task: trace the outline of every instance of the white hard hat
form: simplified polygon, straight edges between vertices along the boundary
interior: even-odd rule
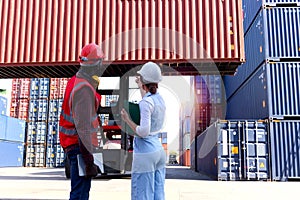
[[[159,83],[162,79],[161,70],[159,66],[155,63],[151,62],[148,62],[143,65],[143,67],[137,73],[141,75],[143,79],[142,78],[144,84],[153,83]]]

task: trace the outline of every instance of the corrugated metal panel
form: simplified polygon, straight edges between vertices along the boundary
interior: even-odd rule
[[[17,119],[12,117],[1,115],[0,116],[0,140],[6,140],[14,142],[24,142],[25,138],[25,132],[26,122],[23,120]]]
[[[0,159],[0,167],[22,167],[23,165],[24,146],[24,144],[20,142],[12,142],[4,141],[0,140],[0,157],[3,159]]]
[[[228,99],[242,84],[263,62],[275,60],[278,61],[300,61],[300,35],[298,34],[300,29],[300,8],[279,8],[274,8],[262,9],[247,33],[245,36],[245,43],[246,63],[238,67],[237,72],[234,76],[224,76],[224,83],[226,90],[226,95]]]
[[[300,0],[243,0],[243,14],[244,18],[243,19],[245,33],[253,21],[259,10],[264,7],[291,7],[300,6]]]
[[[265,23],[264,31],[266,34],[265,38],[266,42],[266,53],[265,57],[268,59],[277,58],[281,59],[284,58],[298,58],[300,61],[300,37],[299,33],[300,25],[299,20],[300,22],[300,7],[295,8],[278,8],[264,9],[263,11]]]
[[[254,119],[277,118],[296,117],[300,116],[300,63],[276,63],[272,64],[262,64],[253,76],[248,79],[232,97],[227,100],[227,112],[226,119]]]
[[[300,121],[275,121],[269,123],[270,129],[270,151],[272,167],[272,180],[281,180],[285,181],[289,179],[295,178],[300,179],[300,131],[299,133],[300,125]]]
[[[109,1],[89,0],[71,1],[67,0],[59,1],[46,1],[32,0],[28,1],[2,0],[0,7],[0,26],[1,30],[0,45],[0,63],[8,65],[13,64],[23,66],[32,63],[36,65],[58,64],[65,65],[76,65],[77,58],[82,47],[89,42],[101,43],[106,55],[105,61],[124,64],[134,62],[139,63],[151,60],[167,63],[194,61],[198,62],[212,59],[216,62],[242,63],[244,59],[243,28],[242,23],[242,5],[241,0],[210,0],[193,1],[185,0],[176,1],[160,0],[150,0],[146,1],[138,0],[131,1],[127,0]]]
[[[24,142],[25,138],[25,135],[26,121],[10,117],[7,117],[7,123],[6,136],[6,140],[14,141],[19,142]]]

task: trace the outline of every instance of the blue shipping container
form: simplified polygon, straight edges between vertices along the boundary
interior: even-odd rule
[[[300,175],[300,121],[288,121],[280,120],[282,121],[276,120],[278,121],[273,121],[269,123],[270,141],[270,151],[271,160],[272,180],[277,180],[286,181],[290,179],[298,179],[299,181]]]
[[[300,63],[274,63],[272,64],[264,64],[256,71],[254,75],[249,78],[246,83],[242,85],[236,93],[227,100],[227,110],[226,119],[265,119],[272,118],[283,119],[289,117],[296,117],[300,116]]]
[[[64,160],[65,156],[64,152],[62,148],[59,144],[50,144],[52,145],[47,145],[46,160],[46,167],[59,167],[64,166]]]
[[[0,114],[2,115],[6,115],[7,113],[7,98],[6,97],[0,96]]]
[[[31,80],[30,98],[32,99],[37,99],[48,98],[49,94],[50,79],[48,78],[34,78],[32,79]]]
[[[3,115],[0,114],[0,140],[5,140],[6,138],[7,121],[7,116]]]
[[[44,99],[32,99],[31,101],[30,99],[29,109],[29,113],[28,117],[29,121],[46,121],[48,117],[48,100]]]
[[[55,122],[49,122],[48,125],[48,129],[47,142],[48,146],[50,144],[56,144],[60,143],[59,138],[59,122],[57,121]]]
[[[0,139],[3,140],[7,140],[15,142],[24,142],[25,138],[26,125],[26,121],[11,117],[3,115],[0,115]]]
[[[20,142],[15,142],[1,141],[0,139],[0,158],[1,156],[0,163],[0,167],[19,167],[23,166],[24,145],[24,144]]]
[[[16,141],[20,142],[24,142],[25,140],[26,122],[26,121],[15,118],[9,117],[7,117],[7,123],[6,136],[6,140]]]
[[[270,9],[262,9],[259,13],[254,22],[245,36],[245,51],[246,61],[243,65],[239,66],[235,75],[233,76],[224,76],[224,82],[227,98],[230,98],[236,91],[262,63],[273,61],[282,61],[287,60],[300,61],[300,36],[299,32],[300,26],[300,7],[286,8],[281,7],[279,8],[275,7]]]
[[[267,131],[267,123],[256,121],[245,121],[220,121],[213,124],[197,137],[197,143],[195,153],[196,161],[195,159],[196,170],[204,173],[219,180],[265,180],[269,178],[269,165]]]
[[[31,144],[40,143],[44,143],[46,142],[47,126],[46,122],[30,122],[28,123],[27,134],[27,142]]]
[[[27,144],[26,149],[26,161],[25,166],[30,167],[44,167],[45,165],[45,154],[46,156],[45,145],[43,144]]]
[[[300,0],[243,0],[243,11],[244,17],[243,21],[244,25],[244,30],[246,34],[247,30],[253,21],[253,20],[261,8],[263,8],[267,6],[272,7],[279,7],[283,6],[288,7],[300,6]]]

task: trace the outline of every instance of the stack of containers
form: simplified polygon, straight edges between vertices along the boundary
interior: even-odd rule
[[[24,150],[25,130],[26,122],[23,120],[18,119],[3,115],[0,115],[0,158],[1,156],[0,163],[0,167],[22,166],[23,166]]]
[[[300,178],[300,152],[298,144],[300,135],[299,131],[300,121],[300,39],[299,31],[300,27],[300,0],[244,0],[244,19],[245,41],[246,63],[238,68],[236,75],[232,77],[228,76],[224,76],[227,98],[227,110],[226,119],[263,119],[268,120],[269,134],[270,139],[271,175],[271,180],[286,180],[294,178]]]
[[[62,104],[63,102],[64,94],[68,80],[70,79],[66,78],[51,78],[50,83],[49,107],[48,120],[47,140],[46,161],[46,167],[58,167],[63,166],[64,158],[64,152],[61,146],[60,147],[59,134],[59,117],[61,113]]]
[[[200,75],[192,77],[192,85],[194,86],[194,90],[196,98],[195,109],[196,129],[199,133],[195,135],[198,135],[202,132],[211,124],[224,115],[224,110],[223,112],[224,107],[225,97],[223,84],[222,79],[220,75]]]
[[[31,80],[28,78],[24,78],[22,79],[13,79],[12,82],[11,102],[10,109],[10,116],[14,118],[16,118],[27,121],[28,119],[29,98],[30,94],[30,84]]]
[[[44,167],[45,165],[46,142],[47,132],[48,107],[49,86],[50,82],[50,78],[31,78],[30,97],[29,103],[28,122],[27,135],[26,158],[26,166],[35,167]]]
[[[190,118],[192,119],[191,124],[190,147],[191,167],[194,168],[197,161],[195,156],[197,152],[196,152],[198,148],[196,140],[198,135],[199,135],[208,127],[212,124],[219,119],[224,119],[225,111],[225,93],[222,79],[220,75],[199,75],[197,76],[191,77],[191,84],[193,88],[195,94],[195,98],[194,115]]]

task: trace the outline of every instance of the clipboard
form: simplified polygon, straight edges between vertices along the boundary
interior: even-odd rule
[[[98,166],[101,172],[104,173],[103,157],[102,153],[93,153],[94,160],[94,164]],[[78,162],[79,176],[84,176],[86,175],[85,170],[85,165],[84,161],[82,157],[82,154],[78,154],[77,157]]]

